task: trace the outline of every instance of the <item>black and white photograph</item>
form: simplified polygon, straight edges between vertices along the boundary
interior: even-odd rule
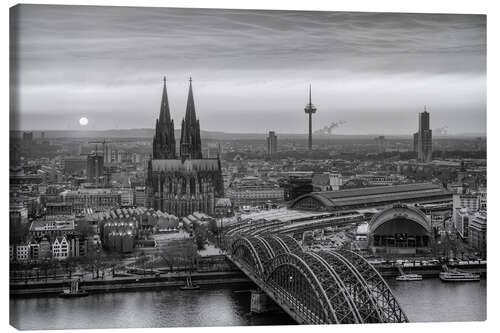
[[[39,330],[352,324],[486,321],[487,312],[487,13],[438,13],[320,10],[203,8],[20,4],[9,7],[9,240],[9,324],[19,330]]]

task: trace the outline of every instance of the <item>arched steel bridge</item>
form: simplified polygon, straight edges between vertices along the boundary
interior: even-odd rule
[[[296,240],[291,237],[282,235],[272,235],[260,236],[253,236],[232,238],[229,242],[228,258],[235,264],[255,283],[299,324],[389,323],[409,322],[407,318],[385,281],[374,267],[358,254],[346,250],[311,252],[304,252]]]

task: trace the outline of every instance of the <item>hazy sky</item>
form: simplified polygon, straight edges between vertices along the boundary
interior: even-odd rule
[[[171,111],[177,129],[185,112],[189,77],[193,77],[194,97],[202,129],[231,132],[263,132],[268,131],[304,133],[307,129],[303,108],[307,101],[308,84],[312,83],[313,101],[318,110],[313,120],[315,130],[333,121],[346,121],[336,132],[342,134],[409,134],[416,131],[418,114],[426,104],[431,114],[431,128],[449,126],[449,132],[486,132],[486,16],[476,15],[382,14],[372,13],[268,11],[217,10],[23,5],[12,10],[11,23],[15,39],[11,48],[11,58],[17,59],[17,81],[13,106],[20,114],[18,125],[23,129],[83,129],[77,122],[83,115],[90,119],[86,129],[112,129],[152,127],[159,112],[162,87],[162,76],[166,76]]]

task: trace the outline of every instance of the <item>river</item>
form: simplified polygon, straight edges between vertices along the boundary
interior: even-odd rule
[[[250,313],[250,284],[232,284],[188,292],[172,289],[157,291],[125,292],[90,295],[86,298],[66,299],[55,297],[10,298],[10,323],[18,329],[59,329],[104,328],[167,327],[198,326],[270,325],[285,325],[294,324],[293,320],[284,313],[275,313],[255,315]],[[411,321],[462,321],[486,319],[486,280],[476,283],[443,283],[438,279],[426,279],[422,281],[404,282],[389,281],[391,288]]]

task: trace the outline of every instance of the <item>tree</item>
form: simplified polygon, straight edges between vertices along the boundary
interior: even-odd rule
[[[70,257],[65,260],[65,270],[68,275],[68,278],[71,279],[74,272],[81,262],[81,258],[79,257]]]
[[[173,267],[177,265],[188,266],[192,266],[196,260],[197,256],[197,251],[194,243],[192,237],[182,240],[173,240],[165,244],[157,250],[156,254],[163,260],[165,264],[169,266],[171,271],[173,271]]]
[[[88,250],[87,255],[85,259],[86,266],[88,270],[92,272],[92,278],[99,278],[99,274],[103,264],[102,252],[101,249],[96,246],[91,246]]]
[[[198,250],[203,250],[205,247],[205,240],[203,236],[199,234],[197,234],[195,235],[195,239],[196,245]]]
[[[194,224],[193,222],[193,231],[196,245],[198,250],[203,250],[205,247],[205,243],[208,237],[208,229],[207,224],[203,224],[195,222]]]
[[[119,253],[113,252],[109,254],[108,253],[107,260],[108,264],[111,269],[112,276],[114,277],[116,268],[118,267],[121,261],[121,256]]]
[[[136,265],[143,268],[144,270],[144,267],[147,261],[148,261],[148,257],[147,256],[144,252],[145,251],[141,251],[138,256],[135,262]]]

